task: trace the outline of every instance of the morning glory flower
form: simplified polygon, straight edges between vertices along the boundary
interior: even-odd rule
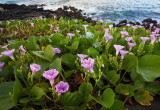
[[[55,85],[56,91],[58,94],[58,95],[62,95],[60,94],[67,92],[69,89],[69,84],[66,82],[60,81],[59,83]]]
[[[54,80],[57,76],[59,72],[55,69],[51,69],[51,70],[46,71],[43,73],[43,77],[49,80],[50,82],[50,84],[54,84]]]
[[[67,33],[67,37],[68,35],[71,39],[74,35],[73,33]]]
[[[135,30],[137,27],[138,26],[133,26],[131,27]]]
[[[58,48],[53,48],[54,53],[56,54],[57,53],[61,53],[61,50]]]
[[[57,33],[59,31],[59,27],[56,27],[56,30],[53,31]]]
[[[81,62],[82,63],[85,58],[89,56],[87,55],[82,54],[78,54],[76,55],[80,58]]]
[[[124,39],[128,42],[130,42],[132,39],[132,37],[127,37]]]
[[[128,32],[125,31],[121,31],[122,38],[123,37],[128,35]]]
[[[0,71],[2,71],[2,69],[5,63],[4,62],[0,62]]]
[[[0,31],[3,31],[4,29],[5,28],[0,28]]]
[[[120,51],[121,50],[125,47],[124,46],[118,45],[114,45],[114,47],[116,50],[116,55],[118,55]]]
[[[0,21],[0,24],[2,24],[2,21]]]
[[[108,34],[109,29],[107,28],[103,30],[105,31],[104,37],[105,35],[105,38]]]
[[[20,47],[19,45],[19,49],[22,55],[23,54],[24,55],[26,51],[25,50],[22,44]]]
[[[32,72],[32,74],[34,74],[40,70],[41,68],[41,66],[37,64],[32,64],[31,63],[30,68]]]
[[[32,27],[33,25],[34,27],[34,23],[30,23]]]
[[[4,55],[0,55],[0,59],[2,56]]]
[[[81,31],[77,30],[75,31],[79,33]]]
[[[9,24],[12,22],[8,21],[6,22]]]
[[[83,25],[83,26],[85,29],[86,32],[88,25]]]
[[[129,50],[130,50],[137,44],[133,43],[129,43],[128,41],[128,44],[130,48]]]
[[[144,43],[151,38],[147,37],[140,37],[141,39]]]
[[[124,59],[124,56],[130,52],[125,50],[120,50],[121,58],[122,59]]]
[[[8,49],[9,44],[7,45],[1,47],[1,48],[6,49]]]
[[[113,26],[114,25],[109,25],[109,29],[111,30]]]
[[[151,40],[151,44],[155,44],[154,43],[156,40],[156,36],[154,35],[150,35]]]
[[[112,36],[108,34],[106,37],[106,44],[110,39],[114,38]]]
[[[11,49],[13,50],[7,50],[1,53],[3,55],[10,57],[12,59],[14,59],[13,54],[15,50],[16,49]]]
[[[15,35],[17,35],[19,33],[16,31],[14,31]]]
[[[49,24],[51,30],[53,27],[53,25]]]
[[[153,25],[153,23],[150,23],[150,27],[154,26]]]
[[[87,61],[86,59],[84,60],[83,60],[81,65],[83,65],[81,66],[87,69],[91,72],[94,72],[93,68],[94,64],[94,59],[90,58],[89,57]]]

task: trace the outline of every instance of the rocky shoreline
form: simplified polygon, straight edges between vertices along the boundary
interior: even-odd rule
[[[77,8],[73,7],[64,6],[63,8],[58,8],[58,9],[54,11],[49,10],[45,10],[41,7],[45,5],[38,6],[40,5],[32,5],[26,6],[26,5],[8,4],[0,4],[0,21],[4,20],[17,19],[30,19],[42,17],[45,18],[54,18],[55,16],[59,18],[61,17],[65,17],[69,19],[81,19],[88,22],[93,24],[94,26],[96,23],[96,21],[91,18],[85,16],[85,12],[84,14],[82,14],[82,10],[78,10]],[[138,22],[134,22],[125,20],[123,20],[116,24],[114,24],[115,27],[128,26],[126,25],[132,26],[136,25],[139,26],[143,26],[147,29],[149,28],[151,23],[153,23],[153,27],[152,30],[154,30],[154,28],[160,28],[160,24],[155,20],[150,19],[152,18],[148,18],[144,20],[143,19],[142,23]]]

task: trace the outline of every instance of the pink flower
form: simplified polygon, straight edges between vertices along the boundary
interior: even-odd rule
[[[53,48],[54,53],[56,54],[57,53],[61,53],[61,50],[58,48]]]
[[[144,43],[151,38],[148,37],[140,37]]]
[[[104,29],[105,33],[104,36],[106,37],[108,34],[109,29],[105,28],[107,29]]]
[[[120,50],[121,58],[122,59],[124,59],[124,56],[129,53],[128,51],[124,50]]]
[[[86,60],[83,60],[81,65],[85,68],[89,70],[90,72],[94,72],[93,68],[94,64],[94,59],[90,58],[87,59],[89,60],[84,59]]]
[[[1,48],[6,49],[8,49],[9,44],[7,45],[1,47]]]
[[[133,43],[129,43],[128,41],[128,44],[130,48],[129,50],[130,50],[137,44]]]
[[[34,27],[34,23],[30,23],[32,27],[33,25]]]
[[[121,31],[122,38],[123,37],[128,35],[128,32],[125,31]]]
[[[5,63],[4,62],[0,62],[0,71],[2,71],[2,69]]]
[[[49,80],[50,82],[50,84],[54,84],[54,80],[57,76],[59,72],[55,69],[51,69],[51,70],[46,71],[43,73],[43,77]]]
[[[2,56],[4,55],[0,55],[0,59]]]
[[[6,22],[9,24],[12,22],[8,21]]]
[[[16,49],[11,49],[13,50],[7,50],[1,53],[3,55],[10,57],[12,59],[14,59],[13,54],[15,50]]]
[[[154,26],[153,25],[153,23],[150,23],[150,27]]]
[[[0,21],[0,24],[2,24],[2,21]]]
[[[60,94],[67,92],[69,89],[69,84],[66,82],[60,81],[59,83],[55,85],[56,91],[58,94],[58,95],[62,95]]]
[[[81,31],[77,30],[75,31],[79,33]]]
[[[20,47],[19,45],[19,49],[22,55],[23,54],[24,55],[26,51],[25,50],[22,44]]]
[[[113,26],[114,25],[109,25],[109,29],[111,30]]]
[[[155,44],[154,43],[156,40],[156,36],[154,35],[150,35],[151,40],[151,44]]]
[[[87,28],[89,26],[87,25],[81,25],[85,28]]]
[[[4,29],[5,28],[0,28],[0,31],[3,31]]]
[[[41,66],[37,64],[32,64],[31,63],[30,68],[32,72],[32,74],[34,74],[40,70],[41,68]]]
[[[51,30],[53,27],[53,25],[49,24]]]
[[[89,56],[87,55],[82,54],[78,54],[76,55],[80,58],[81,62],[82,63],[85,58]]]
[[[106,44],[110,39],[114,39],[113,38],[112,36],[108,34],[106,37]]]
[[[16,31],[14,31],[15,35],[17,35],[19,33]]]
[[[118,45],[114,45],[114,47],[116,50],[116,55],[118,55],[120,51],[121,50],[125,47],[124,46]]]
[[[138,26],[133,26],[131,27],[135,30],[137,27]]]
[[[73,33],[67,33],[67,37],[68,35],[71,39],[74,35]]]
[[[132,39],[132,37],[127,37],[124,39],[128,42],[130,42]]]
[[[53,31],[57,33],[59,31],[59,27],[56,27],[56,30]]]

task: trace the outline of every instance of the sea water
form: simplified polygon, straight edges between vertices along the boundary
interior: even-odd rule
[[[146,18],[152,18],[160,22],[160,0],[0,0],[0,3],[5,3],[10,4],[8,3],[24,4],[28,5],[39,4],[43,4],[47,5],[42,7],[45,9],[56,10],[57,8],[65,6],[73,6],[79,9],[84,10],[83,12],[88,14],[86,15],[89,16],[95,19],[95,20],[99,20],[109,22],[116,22],[120,20],[126,19],[129,21],[141,21]]]

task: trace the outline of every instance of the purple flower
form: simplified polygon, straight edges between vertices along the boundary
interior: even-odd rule
[[[51,69],[51,70],[46,71],[43,73],[43,77],[49,80],[50,82],[50,84],[54,84],[54,80],[57,76],[59,72],[55,69]]]
[[[87,25],[81,25],[85,28],[87,28],[89,26]]]
[[[82,63],[85,58],[89,56],[87,55],[82,54],[78,54],[76,55],[80,58],[81,62]]]
[[[128,41],[128,44],[130,48],[129,50],[130,50],[137,44],[133,43],[129,43]]]
[[[53,27],[53,25],[49,24],[51,30]]]
[[[128,51],[124,50],[120,50],[121,58],[122,59],[124,59],[124,56],[129,53]]]
[[[8,49],[9,44],[7,45],[1,47],[1,48],[6,49]]]
[[[113,26],[114,25],[109,25],[109,29],[111,30]]]
[[[105,28],[107,29],[104,29],[105,33],[104,36],[106,37],[108,34],[109,29]]]
[[[59,31],[59,27],[56,27],[56,30],[53,31],[57,33]]]
[[[156,40],[156,36],[154,35],[150,35],[151,40],[151,44],[155,44],[154,43]]]
[[[19,49],[22,55],[23,54],[24,55],[26,51],[25,50],[22,44],[20,47],[19,45]]]
[[[0,24],[2,24],[2,21],[0,21]]]
[[[148,37],[140,37],[144,43],[151,38]]]
[[[57,53],[61,53],[61,50],[58,48],[53,48],[54,53],[56,54]]]
[[[59,83],[55,85],[56,91],[58,94],[58,95],[62,95],[60,94],[67,92],[69,89],[69,84],[66,82],[60,81]]]
[[[16,31],[14,31],[15,35],[17,35],[19,33]]]
[[[4,29],[5,28],[0,28],[0,31],[3,31]]]
[[[128,32],[125,31],[121,31],[122,38],[123,37],[128,35]]]
[[[116,55],[118,55],[120,51],[121,50],[125,47],[124,46],[118,45],[114,45],[114,47],[116,50]]]
[[[37,64],[32,64],[31,63],[30,68],[32,72],[32,74],[34,74],[41,69],[41,66]]]
[[[15,50],[16,49],[11,49],[13,50],[7,50],[1,53],[3,55],[10,57],[12,59],[14,59],[13,54]]]
[[[34,23],[30,23],[32,27],[33,25],[34,27]]]
[[[2,71],[2,69],[5,63],[4,62],[0,62],[0,71]]]
[[[143,28],[143,26],[138,26],[138,28]]]
[[[132,39],[132,37],[127,37],[124,39],[128,42],[130,42]]]
[[[75,31],[79,33],[81,31],[77,30]]]
[[[106,37],[106,44],[110,39],[114,38],[112,36],[108,34]]]
[[[135,30],[137,27],[138,26],[133,26],[131,27]]]
[[[86,59],[84,60],[83,60],[81,65],[85,68],[89,70],[90,72],[94,72],[93,69],[94,63],[94,59],[90,58],[89,57],[87,61]]]
[[[6,22],[9,24],[12,22],[8,21]]]
[[[4,55],[0,55],[0,59],[2,56]]]
[[[153,25],[153,23],[150,23],[150,27],[154,26]]]
[[[68,35],[71,39],[74,35],[73,33],[67,33],[67,37]]]

